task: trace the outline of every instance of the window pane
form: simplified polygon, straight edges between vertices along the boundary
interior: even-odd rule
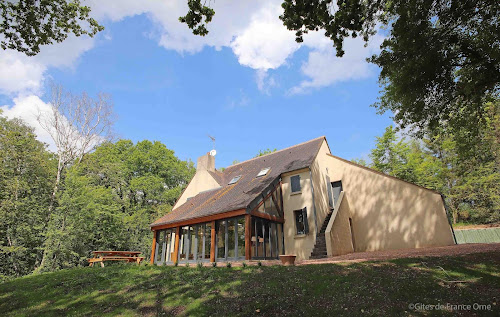
[[[218,221],[217,236],[217,258],[225,258],[225,222],[223,219],[222,221]]]
[[[189,244],[190,242],[189,250],[188,255],[189,253],[188,260],[193,260],[195,259],[194,254],[196,250],[197,247],[196,242],[196,227],[192,226],[190,228],[190,237]]]
[[[242,217],[237,220],[237,224],[238,228],[237,227],[238,237],[238,252],[237,256],[240,257],[245,257],[245,219],[246,218]]]
[[[211,245],[211,224],[206,224],[205,229],[205,259],[209,260],[210,259]]]
[[[256,227],[256,219],[255,217],[251,217],[252,224],[251,225],[251,242],[252,258],[257,256],[257,246]]]
[[[270,223],[266,221],[264,223],[264,232],[265,256],[266,258],[270,258],[271,257],[270,248],[270,237],[269,239],[270,233]]]
[[[197,261],[201,261],[203,258],[203,229],[204,225],[198,225],[196,230],[196,234],[198,239],[197,244]]]
[[[188,228],[190,227],[182,227],[180,231],[179,246],[179,255],[178,257],[180,262],[185,261],[186,259],[186,255],[188,252],[187,250],[189,245],[188,244]]]
[[[236,250],[235,249],[235,220],[233,219],[229,220],[228,221],[228,258],[234,258]]]
[[[173,251],[173,244],[172,242],[173,238],[173,234],[172,230],[168,230],[167,232],[166,243],[166,257],[165,261],[167,262],[171,262],[171,259]]]
[[[295,215],[296,223],[297,234],[305,234],[305,222],[304,215],[302,211],[303,210],[298,210],[294,211]]]
[[[300,175],[296,175],[291,177],[291,191],[294,192],[299,192],[301,191],[300,182]]]

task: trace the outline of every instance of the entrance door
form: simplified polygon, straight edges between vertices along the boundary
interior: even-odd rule
[[[340,181],[336,181],[331,183],[332,185],[333,196],[334,202],[334,206],[337,202],[339,197],[342,190],[342,182]]]

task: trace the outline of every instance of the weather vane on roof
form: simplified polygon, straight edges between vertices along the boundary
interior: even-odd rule
[[[210,152],[211,157],[212,156],[215,156],[216,155],[215,144],[215,137],[214,137],[210,135],[207,136],[212,140],[213,144],[213,148]]]

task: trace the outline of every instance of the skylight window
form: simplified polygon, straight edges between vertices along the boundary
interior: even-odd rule
[[[258,174],[257,177],[260,177],[266,175],[270,169],[270,167],[262,169]]]
[[[236,176],[232,179],[231,180],[228,184],[229,185],[233,184],[237,182],[238,182],[238,181],[241,177],[241,175],[237,176]]]

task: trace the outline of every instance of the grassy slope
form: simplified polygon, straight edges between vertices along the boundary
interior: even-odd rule
[[[52,316],[75,315],[101,315],[106,313],[112,315],[221,315],[323,315],[334,316],[339,314],[360,315],[420,315],[424,313],[408,310],[408,303],[443,304],[492,304],[492,312],[461,312],[465,314],[495,315],[499,313],[500,281],[500,252],[456,257],[404,259],[385,262],[374,262],[339,264],[329,264],[289,267],[276,266],[264,267],[230,268],[160,267],[124,265],[107,267],[81,268],[25,277],[0,284],[0,311],[10,315],[43,315]],[[458,280],[469,282],[463,283],[448,282]],[[440,310],[437,314],[450,314]]]

